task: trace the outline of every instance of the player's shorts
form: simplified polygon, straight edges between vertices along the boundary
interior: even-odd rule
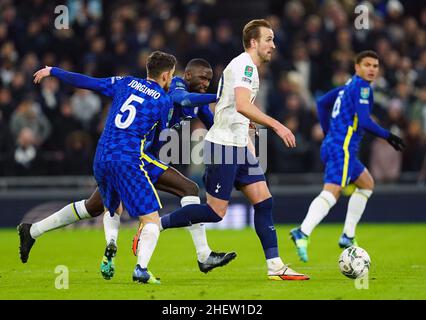
[[[245,147],[226,146],[210,142],[206,140],[204,147],[204,155],[205,171],[203,179],[207,193],[217,198],[229,201],[233,187],[235,187],[237,190],[246,185],[249,185],[261,181],[265,181],[264,172],[255,156]]]
[[[112,161],[104,162],[98,161],[94,163],[94,175],[105,207],[111,212],[115,212],[122,201],[130,216],[135,217],[148,214],[157,211],[162,207],[160,199],[154,185],[158,179],[169,167],[156,159],[148,156],[137,163]]]
[[[330,183],[342,186],[343,187],[356,180],[357,180],[366,167],[357,159],[357,152],[352,150],[345,152],[342,146],[330,144],[323,144],[321,147],[321,160],[325,166],[324,183]]]

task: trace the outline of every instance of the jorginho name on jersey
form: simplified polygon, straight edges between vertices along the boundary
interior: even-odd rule
[[[249,126],[250,120],[236,110],[236,106],[234,89],[238,87],[243,87],[251,90],[251,101],[254,101],[259,89],[259,82],[258,71],[256,66],[248,53],[244,52],[232,60],[225,69],[219,82],[217,96],[218,101],[216,107],[214,118],[214,124],[208,132],[205,139],[211,142],[218,144],[232,146],[243,147],[247,146],[249,139]]]

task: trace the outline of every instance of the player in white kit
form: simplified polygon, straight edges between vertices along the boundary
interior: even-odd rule
[[[269,22],[265,20],[253,20],[245,25],[243,32],[243,41],[245,52],[233,59],[225,69],[219,84],[214,122],[205,139],[204,153],[206,168],[204,179],[207,195],[207,204],[201,208],[194,206],[181,209],[162,218],[162,225],[163,229],[185,226],[192,223],[205,222],[218,222],[225,216],[232,190],[234,186],[243,193],[254,207],[254,223],[256,232],[261,242],[266,260],[269,280],[309,280],[308,276],[294,271],[284,264],[279,255],[277,237],[273,222],[272,214],[273,200],[266,183],[263,171],[254,155],[247,147],[251,142],[249,138],[249,125],[251,121],[272,129],[281,137],[287,147],[296,147],[295,138],[291,131],[278,121],[268,116],[258,109],[253,103],[259,88],[259,81],[257,67],[271,60],[272,51],[276,48],[273,41],[274,36]]]

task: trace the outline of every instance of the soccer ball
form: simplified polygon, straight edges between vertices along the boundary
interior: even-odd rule
[[[368,274],[371,262],[370,258],[367,252],[363,249],[355,246],[350,247],[345,249],[341,254],[339,258],[339,267],[342,274],[352,279],[360,278]]]

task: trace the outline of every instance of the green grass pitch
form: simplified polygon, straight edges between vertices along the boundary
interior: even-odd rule
[[[188,299],[198,300],[233,299],[241,300],[252,299],[398,299],[426,299],[426,224],[362,224],[357,228],[359,243],[370,254],[372,262],[367,289],[357,289],[353,280],[346,278],[339,272],[337,262],[341,250],[337,245],[342,225],[320,225],[312,235],[310,246],[310,261],[306,265],[298,260],[293,245],[287,236],[291,226],[284,225],[277,227],[281,255],[286,263],[290,263],[295,270],[309,274],[311,281],[270,281],[266,279],[266,268],[262,251],[254,230],[208,230],[209,245],[214,249],[237,251],[238,257],[228,265],[205,274],[199,272],[191,239],[187,230],[169,230],[161,234],[158,245],[150,264],[150,270],[163,281],[160,286],[132,283],[131,276],[136,260],[131,251],[131,240],[135,229],[124,229],[120,231],[115,277],[108,282],[100,276],[99,267],[105,244],[102,229],[70,229],[53,231],[44,235],[36,241],[27,264],[21,264],[18,255],[18,233],[11,229],[0,229],[0,299],[159,299],[163,300]],[[69,289],[55,289],[55,268],[60,264],[69,268]]]

